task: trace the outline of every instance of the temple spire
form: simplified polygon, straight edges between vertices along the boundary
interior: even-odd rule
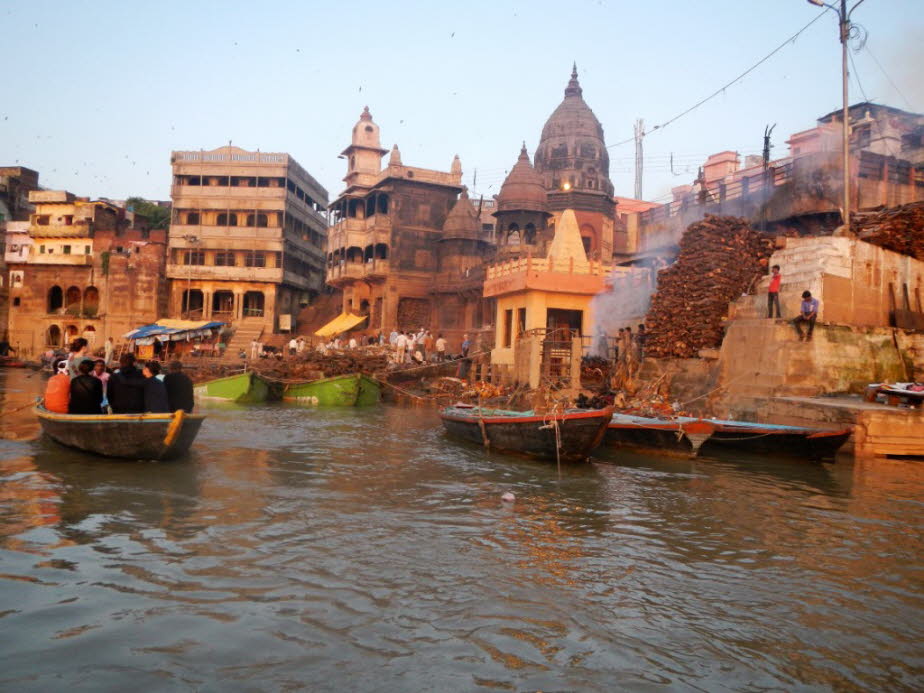
[[[571,78],[565,90],[565,96],[582,96],[582,91],[578,79],[578,75],[575,61],[573,64],[573,69],[571,74]]]

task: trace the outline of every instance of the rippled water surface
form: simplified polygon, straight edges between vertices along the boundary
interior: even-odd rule
[[[759,460],[674,460],[599,453],[593,464],[565,469],[483,451],[445,438],[434,413],[417,409],[313,410],[267,406],[251,408],[212,407],[192,455],[170,463],[117,463],[89,458],[40,438],[28,411],[3,415],[0,450],[0,688],[7,690],[513,690],[920,690],[924,684],[924,574],[922,570],[924,461],[825,465]],[[28,371],[0,371],[0,406],[7,411],[26,402],[45,382]],[[518,496],[512,507],[499,502],[505,490]]]

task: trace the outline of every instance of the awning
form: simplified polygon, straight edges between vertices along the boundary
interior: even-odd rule
[[[354,328],[367,319],[368,316],[356,315],[350,313],[344,312],[322,327],[314,333],[316,336],[323,337],[333,336],[347,331]]]
[[[152,339],[157,336],[163,341],[180,340],[198,336],[206,336],[211,334],[211,330],[221,327],[227,323],[216,321],[206,322],[162,319],[156,323],[142,326],[123,335],[123,339]]]

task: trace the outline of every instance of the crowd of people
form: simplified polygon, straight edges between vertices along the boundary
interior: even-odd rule
[[[93,359],[87,355],[87,340],[80,338],[73,341],[67,357],[58,359],[54,365],[55,374],[48,380],[44,400],[45,409],[58,413],[88,415],[109,414],[168,413],[180,410],[192,413],[194,405],[193,382],[184,372],[180,361],[171,361],[168,366],[168,373],[162,375],[160,361],[146,361],[140,370],[132,353],[125,353],[120,358],[118,368],[110,373],[106,359]]]

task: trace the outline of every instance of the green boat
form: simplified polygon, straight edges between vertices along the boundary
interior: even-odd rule
[[[197,384],[194,389],[194,394],[197,399],[206,399],[251,404],[262,403],[268,400],[270,388],[268,382],[253,372],[245,372],[239,374],[212,380]]]
[[[350,374],[316,380],[287,384],[283,392],[282,401],[314,406],[367,406],[380,402],[381,385],[378,381],[364,374]]]

